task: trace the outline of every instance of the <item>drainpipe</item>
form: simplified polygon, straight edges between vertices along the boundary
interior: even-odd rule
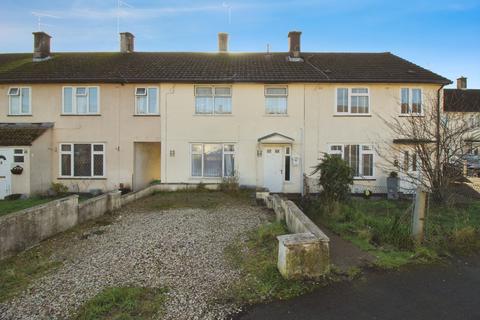
[[[435,158],[436,164],[436,171],[435,173],[437,182],[440,178],[440,132],[441,110],[441,104],[440,100],[441,92],[443,89],[445,85],[443,83],[437,91],[437,101],[436,128],[436,160]]]
[[[165,112],[164,116],[165,120],[165,126],[164,124],[165,130],[164,138],[165,144],[164,142],[165,158],[165,173],[164,171],[165,176],[164,181],[167,182],[168,162],[168,158],[169,154],[167,148],[168,144],[167,133],[168,132],[167,128],[168,120],[167,116],[168,114],[168,96],[171,95],[175,93],[175,84],[174,84],[165,95]],[[161,174],[161,180],[163,180],[163,176]]]
[[[303,128],[301,128],[301,143],[302,141],[301,155],[302,159],[301,164],[301,195],[304,196],[304,192],[305,176],[304,172],[305,164],[305,137],[306,117],[306,105],[305,101],[306,93],[306,86],[304,83],[303,94]]]

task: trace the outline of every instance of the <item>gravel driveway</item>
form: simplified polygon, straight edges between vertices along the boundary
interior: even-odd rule
[[[92,234],[86,238],[77,236],[65,244],[59,245],[54,257],[66,260],[59,269],[33,283],[27,291],[12,300],[0,305],[0,319],[64,319],[69,317],[77,308],[104,288],[111,286],[133,285],[163,287],[169,287],[165,319],[222,319],[228,314],[237,310],[235,306],[218,304],[211,302],[221,290],[238,277],[238,272],[229,267],[224,259],[223,248],[241,235],[267,221],[268,212],[261,208],[248,205],[236,204],[232,206],[210,209],[191,209],[145,210],[132,205],[123,209],[115,222],[109,225],[88,230]]]

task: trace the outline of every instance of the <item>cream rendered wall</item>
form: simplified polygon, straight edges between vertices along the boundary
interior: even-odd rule
[[[52,180],[66,184],[72,190],[86,191],[90,189],[97,188],[108,190],[117,188],[120,183],[131,186],[133,177],[133,145],[134,141],[155,142],[160,142],[160,116],[134,116],[135,110],[135,104],[134,95],[135,85],[131,84],[124,85],[118,84],[92,84],[80,84],[80,86],[100,86],[100,115],[76,115],[62,116],[62,87],[75,84],[18,84],[14,86],[31,86],[32,106],[32,116],[8,116],[8,97],[6,93],[10,85],[0,85],[0,122],[55,122],[52,135],[53,154],[51,163],[44,163],[41,170],[48,170],[51,164]],[[97,142],[106,143],[106,179],[59,179],[59,162],[58,145],[63,142],[68,143],[88,143]]]
[[[22,174],[18,175],[14,174],[11,174],[11,190],[12,194],[30,194],[30,184],[31,164],[31,160],[29,156],[31,152],[30,146],[17,146],[15,147],[11,147],[12,153],[14,149],[24,149],[24,163],[12,163],[12,167],[17,165],[22,166],[23,170]]]
[[[58,160],[53,155],[54,146],[52,143],[53,129],[49,129],[45,132],[33,142],[29,152],[30,164],[30,194],[41,193],[50,188],[53,177],[52,172],[52,168],[54,164],[54,160]]]

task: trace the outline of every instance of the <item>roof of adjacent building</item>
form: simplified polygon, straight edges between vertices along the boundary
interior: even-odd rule
[[[480,112],[480,89],[444,89],[444,110],[448,112]]]
[[[306,82],[395,83],[422,83],[449,84],[450,80],[388,52],[378,53],[302,53],[303,62],[289,61],[287,52],[267,53],[218,53],[144,52],[123,53],[117,52],[106,52],[102,53],[53,53],[52,58],[44,61],[34,62],[31,53],[0,54],[0,83],[63,83],[67,82],[78,83],[98,82],[113,83],[137,83],[170,82],[186,83],[251,82],[276,83]]]
[[[29,146],[40,136],[47,130],[53,127],[54,123],[0,123],[0,146]]]

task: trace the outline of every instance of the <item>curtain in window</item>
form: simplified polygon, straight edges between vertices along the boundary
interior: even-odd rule
[[[20,94],[16,96],[10,96],[10,102],[11,114],[20,114],[20,104],[21,98]]]
[[[136,96],[137,100],[137,113],[140,114],[146,114],[147,112],[147,97],[145,96]]]
[[[151,115],[152,114],[158,113],[157,106],[157,89],[155,88],[149,88],[148,91],[148,111]]]
[[[234,176],[234,154],[225,154],[224,157],[224,176]]]
[[[199,114],[206,113],[213,113],[213,97],[209,96],[197,96],[196,99],[196,113],[201,113]]]
[[[337,91],[337,112],[348,112],[348,89],[346,88],[338,88]]]
[[[200,154],[192,154],[192,176],[202,176],[202,155]]]
[[[73,111],[72,100],[73,89],[70,87],[66,88],[64,88],[64,92],[63,111],[65,113],[72,113]]]
[[[353,175],[356,177],[360,176],[359,169],[359,152],[360,150],[359,145],[345,145],[344,150],[344,159],[350,166],[353,170]]]
[[[266,112],[269,114],[285,114],[287,111],[287,98],[285,97],[273,97],[267,96],[266,99]]]
[[[204,177],[222,177],[222,144],[204,144]]]
[[[89,113],[98,113],[98,93],[97,88],[88,88],[88,99],[89,109]]]
[[[82,114],[87,113],[87,105],[88,103],[87,96],[76,96],[77,108],[77,112],[78,114]]]
[[[21,112],[25,114],[28,113],[30,113],[30,104],[29,106],[30,99],[29,94],[30,96],[30,92],[29,88],[22,88],[21,91],[21,102],[22,100],[21,107]]]
[[[363,169],[363,176],[373,176],[373,154],[364,154],[362,155]]]
[[[223,97],[219,96],[221,97],[216,97],[214,98],[215,102],[215,113],[231,113],[231,97]]]
[[[404,114],[409,113],[409,89],[407,88],[402,88],[401,91],[401,113]]]
[[[421,107],[421,90],[419,89],[412,89],[412,113],[420,113],[422,112]]]

